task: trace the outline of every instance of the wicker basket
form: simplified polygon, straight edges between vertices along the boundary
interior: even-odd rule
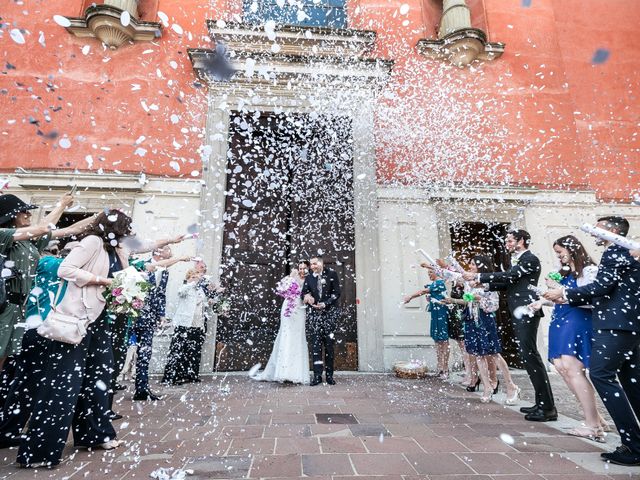
[[[427,374],[428,370],[426,366],[422,362],[410,361],[401,361],[394,363],[393,368],[395,375],[399,378],[414,379],[418,379],[425,378]]]

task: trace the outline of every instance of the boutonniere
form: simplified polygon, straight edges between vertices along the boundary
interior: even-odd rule
[[[321,284],[324,285],[326,284],[326,281],[323,277],[321,280]]]
[[[547,275],[547,277],[551,280],[559,283],[561,281],[563,277],[561,273],[557,272],[552,272]]]

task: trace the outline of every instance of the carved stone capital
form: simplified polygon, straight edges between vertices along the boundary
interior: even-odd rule
[[[120,8],[114,5],[103,4],[90,6],[86,9],[84,17],[67,17],[71,25],[65,28],[72,34],[78,37],[90,37],[97,38],[111,49],[116,49],[125,43],[136,41],[151,41],[161,36],[162,30],[162,24],[158,22],[149,22],[138,20],[137,13],[131,14],[132,7]],[[125,25],[121,20],[123,11],[127,11],[129,15],[129,22]],[[126,7],[123,3],[122,7]]]

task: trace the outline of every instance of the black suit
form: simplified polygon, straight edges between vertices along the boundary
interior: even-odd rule
[[[335,271],[325,268],[319,277],[314,274],[307,275],[302,288],[302,296],[309,294],[313,296],[316,305],[321,303],[325,304],[325,308],[320,310],[308,305],[307,312],[307,331],[311,340],[314,378],[318,379],[322,376],[323,364],[327,378],[332,378],[334,369],[334,335],[338,313],[337,302],[341,293],[338,275]],[[325,352],[324,363],[322,359],[323,345]],[[321,286],[321,294],[319,288]]]
[[[564,291],[570,305],[582,305],[588,303],[593,305],[593,333],[592,353],[590,361],[590,377],[620,433],[622,443],[640,455],[640,428],[636,419],[640,417],[640,326],[640,263],[631,257],[628,250],[612,244],[603,254],[595,281],[587,285]]]
[[[152,286],[148,293],[140,316],[136,321],[134,329],[137,339],[138,347],[137,351],[135,387],[136,393],[141,394],[149,390],[148,379],[148,373],[149,365],[152,354],[152,345],[154,333],[160,318],[165,316],[166,302],[166,290],[169,277],[169,271],[165,269],[160,272],[160,277],[158,281],[156,272],[149,272],[148,281]]]
[[[511,314],[518,348],[528,374],[535,391],[535,403],[545,410],[551,410],[554,406],[554,400],[545,365],[537,349],[537,335],[541,314],[540,312],[532,317],[524,316],[518,320],[513,314],[516,308],[528,305],[537,299],[533,291],[529,289],[530,285],[536,286],[540,277],[541,267],[539,259],[527,249],[518,259],[517,263],[505,272],[497,272],[480,274],[480,282],[488,284],[490,290],[507,290],[507,300]]]

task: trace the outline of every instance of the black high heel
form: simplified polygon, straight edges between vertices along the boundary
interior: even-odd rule
[[[471,386],[467,386],[466,389],[469,392],[474,392],[478,390],[482,379],[478,378],[475,384]]]
[[[498,394],[500,382],[498,378],[496,386],[493,390],[493,395],[497,395]]]

